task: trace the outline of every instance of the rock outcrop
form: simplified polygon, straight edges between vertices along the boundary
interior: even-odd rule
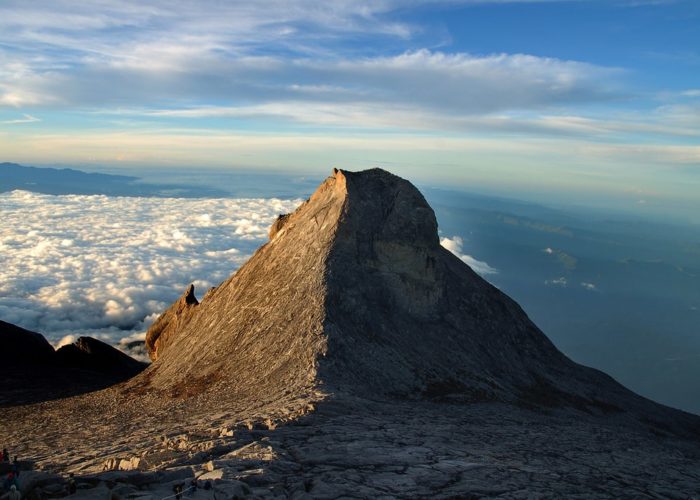
[[[483,279],[439,243],[435,214],[420,193],[411,183],[378,168],[358,173],[337,170],[292,214],[279,217],[270,232],[270,241],[259,249],[244,266],[197,304],[190,290],[155,323],[148,345],[155,363],[131,383],[147,388],[170,390],[173,395],[186,396],[212,390],[220,383],[237,395],[253,394],[264,401],[320,388],[326,391],[374,397],[506,402],[535,407],[572,407],[590,413],[631,412],[682,421],[681,427],[697,429],[699,419],[659,406],[632,393],[601,372],[578,365],[559,352],[515,302]]]
[[[3,347],[4,354],[0,369],[4,366],[11,367],[28,364],[32,365],[41,364],[51,360],[54,355],[54,349],[49,343],[41,334],[29,331],[7,322],[0,321],[0,342]]]
[[[60,347],[55,354],[55,364],[70,369],[86,370],[116,377],[120,379],[125,379],[135,375],[144,369],[145,365],[106,343],[90,337],[79,337],[76,342]]]
[[[20,405],[17,398],[26,396],[26,380],[5,380],[5,387],[18,387],[18,394],[2,412],[0,435],[12,450],[32,459],[39,469],[75,473],[82,497],[170,497],[176,484],[187,486],[194,477],[201,480],[197,498],[229,498],[249,495],[259,498],[526,498],[690,498],[700,490],[698,417],[658,405],[633,394],[602,373],[573,363],[556,349],[515,303],[438,244],[436,216],[413,185],[380,169],[356,173],[335,171],[295,213],[280,217],[270,230],[270,239],[234,275],[196,301],[192,287],[152,326],[148,344],[154,363],[136,377],[104,390],[32,405]],[[29,496],[64,496],[65,482],[39,475]],[[82,342],[65,352],[94,353],[93,345]]]
[[[151,326],[147,332],[146,337],[146,346],[151,360],[154,361],[158,358],[160,352],[164,350],[171,341],[172,335],[179,330],[183,330],[191,317],[195,307],[199,304],[194,293],[194,285],[190,285],[180,298],[164,313]]]
[[[0,365],[0,374],[4,382],[0,388],[0,406],[22,404],[60,398],[97,390],[125,381],[142,371],[147,365],[136,360],[107,344],[91,337],[81,337],[74,343],[63,346],[56,351],[41,334],[23,329],[15,325],[0,321],[0,341],[7,356]]]

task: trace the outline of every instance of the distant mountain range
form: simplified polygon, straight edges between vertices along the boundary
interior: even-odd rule
[[[82,195],[98,194],[116,196],[141,196],[208,197],[225,196],[229,193],[214,188],[176,184],[154,184],[143,182],[139,177],[98,173],[90,173],[68,168],[59,169],[55,168],[44,168],[25,166],[14,163],[5,162],[0,164],[0,193],[15,190],[25,190],[38,193],[57,195],[75,194]]]

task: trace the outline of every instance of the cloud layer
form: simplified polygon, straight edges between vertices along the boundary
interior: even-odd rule
[[[464,243],[462,238],[458,236],[451,237],[453,238],[443,237],[440,240],[441,245],[459,258],[476,272],[483,276],[491,274],[497,274],[498,270],[492,267],[484,261],[480,261],[467,254],[464,254],[462,249]]]
[[[632,56],[635,38],[664,41],[668,19],[684,16],[657,16],[666,4],[678,14],[690,0],[389,0],[365,1],[264,0],[253,2],[206,0],[103,0],[96,2],[6,0],[0,3],[0,148],[5,160],[31,164],[103,167],[107,164],[327,170],[328,164],[360,169],[381,164],[406,175],[418,172],[424,180],[455,185],[506,188],[519,197],[524,192],[540,201],[540,190],[582,200],[604,194],[625,210],[679,214],[697,220],[697,173],[700,160],[697,83],[675,66],[657,66],[650,54]],[[548,32],[562,15],[571,29],[578,26],[574,10],[609,28],[578,33]],[[647,198],[631,207],[625,192],[635,188],[659,190],[657,201]],[[645,19],[660,19],[655,34]],[[666,84],[650,82],[656,73]],[[611,30],[617,22],[624,30]]]
[[[0,252],[3,256],[3,265],[0,271],[0,318],[45,335],[57,344],[63,336],[86,334],[113,341],[141,332],[192,282],[200,295],[226,278],[267,238],[268,227],[277,215],[294,209],[301,200],[257,199],[209,199],[137,198],[94,196],[53,196],[14,191],[0,195],[0,211],[3,215],[3,223],[0,227]]]
[[[75,109],[186,118],[203,117],[265,117],[305,123],[357,126],[407,126],[401,116],[422,113],[411,122],[417,127],[424,120],[450,128],[461,127],[449,118],[514,109],[535,109],[569,103],[605,101],[615,96],[611,84],[618,71],[582,62],[519,54],[475,55],[463,52],[439,52],[416,43],[402,43],[403,47],[379,54],[377,50],[356,48],[384,45],[387,40],[417,40],[426,27],[396,20],[396,10],[445,3],[432,1],[326,2],[271,0],[249,4],[238,2],[161,2],[103,1],[99,5],[64,2],[20,2],[11,0],[0,5],[0,107],[18,108]],[[378,105],[387,116],[382,120],[366,120],[377,114]],[[358,44],[364,38],[373,43]]]

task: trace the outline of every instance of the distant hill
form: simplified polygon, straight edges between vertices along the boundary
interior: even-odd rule
[[[147,366],[103,342],[90,337],[79,337],[75,343],[64,345],[56,351],[42,335],[0,320],[0,343],[9,355],[0,364],[0,373],[3,383],[0,387],[0,408],[16,405],[63,398],[104,388],[125,380],[143,370]]]
[[[37,193],[57,195],[74,194],[84,195],[143,196],[211,197],[216,196],[226,196],[226,192],[212,188],[202,187],[196,187],[174,184],[150,184],[142,182],[139,177],[98,173],[90,173],[68,168],[61,169],[25,166],[14,163],[5,162],[0,164],[0,193],[15,190],[24,190]]]

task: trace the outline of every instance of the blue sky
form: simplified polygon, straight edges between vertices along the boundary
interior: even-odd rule
[[[0,12],[0,160],[39,165],[67,165],[109,169],[117,167],[254,168],[326,173],[331,166],[354,168],[381,166],[420,181],[544,199],[606,204],[642,213],[655,212],[691,217],[700,211],[700,6],[696,0],[445,1],[415,0],[343,1],[267,0],[256,2],[103,0],[98,2],[2,0]]]

